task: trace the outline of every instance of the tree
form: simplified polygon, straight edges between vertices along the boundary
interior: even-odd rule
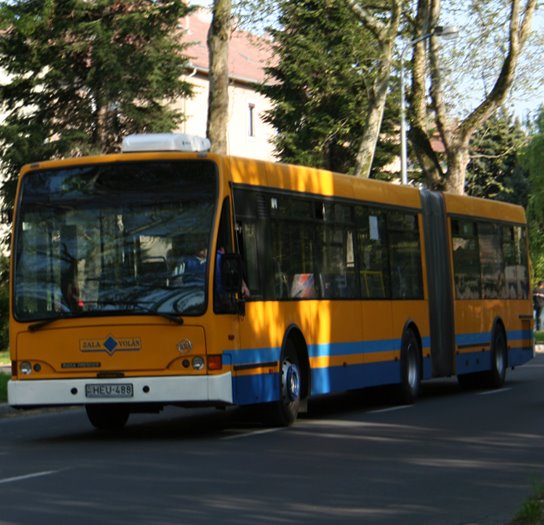
[[[527,211],[530,239],[531,254],[533,270],[536,279],[540,280],[544,279],[544,237],[541,232],[544,231],[544,165],[542,161],[544,157],[544,108],[542,105],[539,112],[534,122],[534,129],[527,145],[522,154],[522,163],[529,173],[529,182],[530,186],[529,201]]]
[[[271,99],[274,105],[265,118],[278,130],[275,144],[277,153],[283,161],[328,168],[339,171],[353,173],[359,148],[367,122],[368,90],[372,84],[371,67],[380,58],[376,44],[345,0],[333,0],[321,1],[303,0],[296,2],[282,0],[280,4],[279,28],[271,30],[277,64],[267,68],[270,82],[260,87],[261,91]]]
[[[368,9],[355,0],[346,0],[365,27],[370,31],[378,47],[379,59],[375,61],[374,69],[367,91],[366,125],[364,127],[356,158],[355,175],[359,176],[368,177],[371,171],[384,113],[393,62],[393,55],[395,42],[399,28],[401,17],[401,0],[392,0],[382,6],[374,4]]]
[[[178,20],[189,12],[184,0],[15,0],[0,2],[0,26],[5,28],[0,44],[0,67],[7,73],[9,80],[0,87],[0,98],[7,116],[0,126],[0,152],[2,156],[3,195],[6,202],[12,202],[17,172],[23,163],[64,156],[116,151],[123,135],[128,133],[170,131],[182,121],[182,115],[168,105],[171,101],[190,94],[190,85],[181,80],[186,64],[178,26]]]
[[[431,36],[428,45],[424,39],[414,47],[411,106],[412,110],[412,125],[410,137],[429,187],[444,189],[456,193],[464,193],[466,173],[466,167],[469,161],[469,152],[470,142],[476,130],[485,123],[505,101],[514,81],[515,72],[521,56],[522,50],[530,32],[532,19],[537,4],[536,0],[511,0],[506,33],[506,48],[502,57],[500,70],[490,89],[483,97],[480,103],[463,118],[452,119],[448,115],[448,106],[443,76],[443,64],[440,54],[439,36]],[[415,37],[421,37],[428,33],[433,34],[439,22],[441,8],[440,0],[418,0],[416,16],[413,23]],[[435,128],[438,132],[446,150],[447,170],[443,170],[437,157],[430,145],[430,139]],[[427,80],[427,63],[430,74],[430,91],[431,105],[427,105],[425,84]],[[483,5],[476,2],[472,4],[478,15],[483,15]],[[435,126],[429,127],[431,119]]]
[[[470,160],[467,167],[466,188],[466,193],[474,196],[514,203],[526,207],[528,203],[529,191],[528,171],[520,164],[520,154],[526,145],[527,137],[519,121],[506,111],[502,109],[490,118],[483,127],[476,131],[471,142]]]
[[[229,96],[228,92],[229,80],[228,55],[232,21],[232,9],[231,0],[213,0],[213,15],[208,34],[209,74],[209,91],[207,125],[207,135],[211,143],[211,150],[217,153],[225,154],[227,150],[227,138],[228,106]]]

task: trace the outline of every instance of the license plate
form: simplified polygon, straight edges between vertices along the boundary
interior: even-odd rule
[[[133,397],[133,384],[85,384],[85,394],[87,398],[129,398]]]

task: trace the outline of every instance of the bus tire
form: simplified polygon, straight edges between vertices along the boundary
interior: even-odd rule
[[[506,372],[508,365],[508,354],[506,338],[504,331],[501,327],[497,327],[494,332],[491,349],[491,371],[483,373],[483,386],[490,388],[499,388],[504,385],[506,377]]]
[[[97,430],[107,430],[109,431],[122,429],[127,423],[130,413],[128,408],[122,405],[109,404],[101,405],[92,405],[86,405],[86,410],[89,421]]]
[[[421,363],[421,352],[419,342],[417,337],[413,330],[407,329],[403,337],[401,349],[401,382],[398,389],[399,393],[398,397],[401,404],[412,404],[416,401],[420,394],[422,374]]]
[[[291,339],[287,339],[285,346],[282,352],[280,367],[279,396],[279,400],[273,403],[270,407],[270,414],[269,421],[274,426],[289,426],[296,420],[300,409],[302,380],[301,371],[298,354],[294,343]]]

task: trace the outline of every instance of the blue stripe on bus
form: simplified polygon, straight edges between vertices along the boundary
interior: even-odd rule
[[[481,344],[485,344],[489,345],[491,342],[491,332],[482,332],[480,333],[472,333],[460,334],[456,336],[456,344],[460,346],[468,346],[472,344],[476,345]],[[512,330],[507,332],[507,338],[508,342],[523,340],[528,340],[532,338],[533,334],[531,330]]]
[[[231,350],[227,352],[231,357],[231,365],[241,365],[265,363],[273,362],[279,360],[281,348],[277,347],[275,348],[242,349],[240,350]]]
[[[400,383],[400,360],[388,360],[387,361],[315,368],[311,370],[311,396],[382,385]],[[234,402],[239,405],[276,401],[279,389],[279,373],[267,373],[265,374],[252,374],[233,377]],[[363,341],[348,343],[331,343],[308,345],[309,358],[330,357],[337,357],[345,355],[361,355],[400,350],[401,339],[388,339],[375,341]],[[247,349],[225,352],[224,361],[233,365],[256,365],[280,361],[281,347],[273,348]],[[473,352],[465,352],[456,355],[456,373],[461,374],[489,370],[491,366],[491,353],[480,349]],[[460,334],[455,338],[458,345],[490,345],[491,334],[487,332]],[[530,346],[509,349],[509,367],[519,366],[533,358],[533,348]],[[508,342],[531,340],[533,335],[531,330],[508,331]],[[432,378],[432,359],[423,359],[423,379]],[[422,342],[424,348],[430,347],[430,337],[423,337]]]
[[[311,369],[311,396],[326,394],[381,385],[400,383],[400,361],[388,361],[386,362],[352,365],[348,367],[339,366]],[[263,374],[237,376],[233,377],[234,404],[242,405],[278,401],[279,389],[279,373]]]
[[[456,337],[456,344],[459,346],[466,346],[480,344],[490,344],[491,340],[491,336],[490,332],[484,332],[480,333],[474,333],[458,334]]]
[[[337,357],[347,355],[367,354],[400,350],[401,344],[401,339],[387,339],[389,340],[365,341],[360,341],[345,343],[330,343],[314,344],[308,345],[309,358],[328,357]],[[265,348],[232,350],[228,352],[231,357],[231,364],[236,365],[267,363],[279,360],[281,351],[280,347],[273,347],[271,348]],[[422,341],[423,347],[426,348],[430,346],[430,337],[424,337]]]
[[[532,330],[513,330],[508,332],[508,341],[530,340],[533,338],[533,334]]]
[[[319,357],[339,357],[337,356],[364,354],[397,350],[400,348],[400,340],[395,339],[389,340],[367,341],[362,341],[347,343],[326,343],[311,345],[308,346],[309,358]]]

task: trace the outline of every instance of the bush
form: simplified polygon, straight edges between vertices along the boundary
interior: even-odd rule
[[[544,523],[544,487],[541,482],[535,481],[537,482],[533,482],[533,490],[531,495],[523,504],[513,520],[508,525],[540,525]]]
[[[10,378],[10,376],[6,374],[0,373],[0,403],[6,402],[7,400],[7,384]]]

